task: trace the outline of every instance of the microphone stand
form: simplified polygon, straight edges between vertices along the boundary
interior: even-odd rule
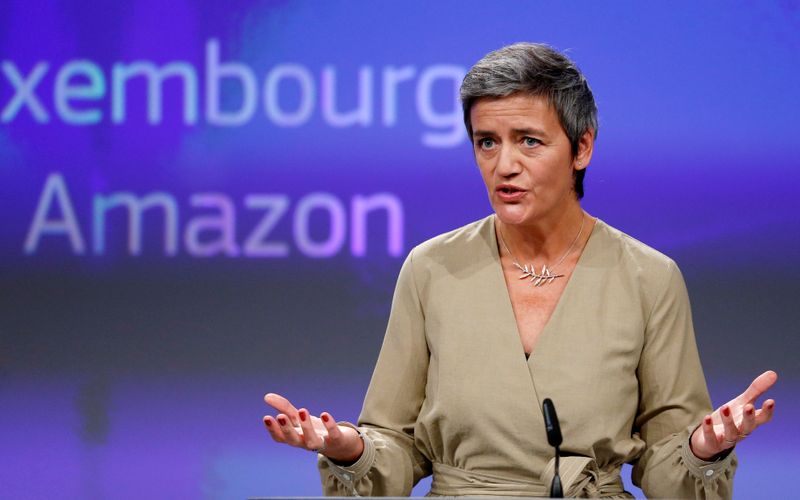
[[[555,463],[554,476],[551,484],[550,493],[550,498],[563,498],[563,492],[561,480],[559,473],[559,469],[560,453],[559,448],[557,445],[555,448]]]

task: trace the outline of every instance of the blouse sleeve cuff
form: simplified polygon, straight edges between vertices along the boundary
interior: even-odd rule
[[[706,461],[695,456],[691,449],[690,442],[692,433],[695,429],[695,425],[689,428],[688,436],[681,447],[681,458],[693,476],[706,482],[714,480],[721,476],[725,472],[731,468],[735,455],[732,449],[723,457],[721,457],[714,461]]]
[[[376,448],[371,438],[355,425],[349,422],[342,421],[337,424],[350,427],[357,431],[364,444],[364,449],[362,454],[356,462],[346,465],[337,464],[323,455],[319,454],[319,460],[327,463],[331,473],[344,483],[351,485],[361,480],[373,466],[376,456]]]

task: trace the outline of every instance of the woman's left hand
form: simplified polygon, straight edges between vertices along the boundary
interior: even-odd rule
[[[767,399],[759,410],[755,408],[756,399],[769,389],[777,380],[777,374],[773,371],[767,371],[757,377],[743,393],[737,397],[724,404],[711,414],[704,417],[700,426],[693,433],[690,440],[692,453],[702,460],[708,460],[721,453],[735,446],[735,444],[748,436],[758,427],[770,421],[773,415],[775,404],[774,399]]]

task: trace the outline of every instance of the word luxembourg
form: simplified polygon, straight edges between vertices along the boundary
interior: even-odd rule
[[[254,119],[260,101],[265,117],[277,127],[299,127],[311,120],[318,105],[325,123],[332,127],[372,126],[378,113],[382,127],[394,127],[398,121],[399,98],[413,91],[416,116],[428,129],[421,134],[423,145],[435,148],[455,147],[465,139],[457,89],[466,71],[462,66],[436,63],[421,70],[411,65],[381,67],[379,85],[376,81],[376,68],[361,65],[357,79],[355,109],[339,110],[337,91],[337,69],[331,65],[323,66],[317,82],[311,70],[300,64],[277,64],[266,73],[259,92],[257,73],[246,62],[221,61],[219,40],[210,38],[205,44],[204,91],[204,122],[209,125],[227,127],[243,126]],[[200,97],[198,71],[193,64],[185,61],[173,61],[159,67],[151,61],[141,60],[128,63],[117,62],[112,65],[107,76],[97,63],[84,59],[66,61],[56,72],[51,93],[56,116],[67,125],[93,125],[103,122],[107,105],[112,123],[121,124],[127,121],[129,79],[138,85],[146,84],[146,108],[147,123],[154,126],[162,123],[165,105],[162,101],[164,80],[172,80],[179,92],[170,90],[168,96],[177,98],[179,110],[169,110],[170,116],[181,116],[184,125],[196,125],[199,120]],[[51,122],[52,110],[47,109],[42,98],[48,92],[41,88],[50,69],[50,62],[40,61],[25,72],[13,61],[3,60],[0,67],[13,93],[0,112],[0,123],[11,124],[23,114],[29,114],[36,123],[43,124]],[[448,90],[445,102],[434,102],[434,87],[442,88],[443,83]],[[236,89],[230,96],[222,92],[223,83],[227,90]],[[110,80],[110,95],[106,87]]]

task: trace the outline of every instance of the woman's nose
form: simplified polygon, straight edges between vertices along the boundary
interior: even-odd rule
[[[505,177],[509,177],[520,173],[522,169],[518,156],[512,147],[503,145],[498,153],[496,170],[498,175]]]

